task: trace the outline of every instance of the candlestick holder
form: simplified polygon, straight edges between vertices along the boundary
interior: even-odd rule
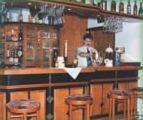
[[[64,58],[65,64],[65,68],[67,66],[68,58],[66,55]]]

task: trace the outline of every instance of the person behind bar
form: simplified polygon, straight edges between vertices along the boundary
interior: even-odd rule
[[[78,48],[77,49],[77,57],[78,67],[86,67],[90,66],[95,65],[95,62],[98,57],[98,53],[96,49],[91,46],[93,41],[93,37],[90,32],[86,32],[83,37],[84,42],[83,46],[82,46]]]

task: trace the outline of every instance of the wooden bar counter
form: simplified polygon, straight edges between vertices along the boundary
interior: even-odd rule
[[[65,102],[65,98],[69,95],[74,94],[79,94],[86,93],[88,87],[89,89],[89,93],[93,98],[94,102],[92,106],[91,113],[92,117],[100,115],[104,115],[108,113],[108,104],[107,93],[114,88],[117,87],[120,89],[127,89],[132,88],[137,86],[138,75],[138,71],[140,68],[140,63],[134,64],[125,64],[120,66],[110,67],[106,67],[102,66],[96,67],[83,68],[75,81],[64,69],[52,68],[30,68],[8,69],[1,69],[0,72],[0,120],[6,120],[6,116],[8,115],[6,108],[6,103],[15,99],[24,98],[36,99],[41,103],[40,114],[40,120],[68,120],[68,107]],[[75,120],[79,120],[82,119],[82,111],[74,111]],[[122,106],[118,108],[122,110]]]

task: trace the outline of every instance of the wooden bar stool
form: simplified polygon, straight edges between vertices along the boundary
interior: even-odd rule
[[[14,119],[15,120],[15,118],[19,118],[21,120],[21,119],[23,120],[27,120],[28,117],[34,117],[37,119],[35,120],[39,120],[39,115],[40,103],[38,101],[30,99],[19,99],[12,101],[7,104],[7,108],[10,113],[8,117],[8,120]]]
[[[130,120],[131,120],[130,117],[131,116],[130,109],[130,94],[128,94],[128,92],[121,90],[113,90],[108,93],[109,103],[109,120],[116,120],[115,117],[115,104],[118,103],[122,103],[124,108],[123,109],[124,120],[127,120],[125,119]],[[126,111],[127,113],[127,118],[126,115]]]
[[[137,106],[136,108],[137,104],[137,100],[138,98],[143,100],[143,87],[138,87],[130,89],[128,91],[131,95],[132,96],[131,99],[131,116],[133,119],[133,116],[141,116],[143,115],[139,115],[137,111]]]
[[[82,95],[78,94],[80,95],[74,95],[68,96],[65,100],[66,102],[69,106],[69,120],[74,120],[72,116],[72,111],[75,110],[79,109],[83,109],[87,112],[85,112],[84,120],[90,120],[90,106],[93,102],[93,100],[89,95],[81,94]]]

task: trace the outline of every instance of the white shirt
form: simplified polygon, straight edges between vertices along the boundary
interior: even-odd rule
[[[78,67],[87,67],[88,66],[87,59],[86,57],[80,56],[81,51],[83,53],[87,53],[87,51],[88,53],[87,48],[91,54],[94,50],[96,54],[95,58],[96,56],[96,60],[98,58],[98,54],[97,50],[92,47],[86,46],[84,45],[80,47],[77,49],[77,57],[78,63]],[[92,61],[93,61],[92,56],[90,56]]]

